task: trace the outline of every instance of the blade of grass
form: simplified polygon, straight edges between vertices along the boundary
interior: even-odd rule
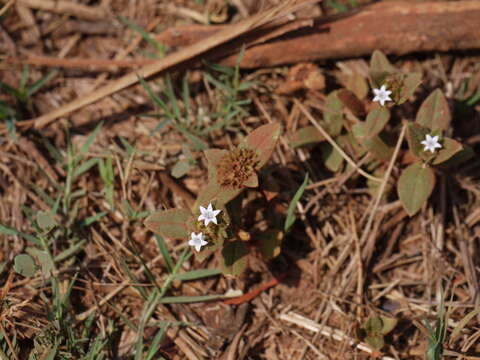
[[[155,233],[155,237],[157,244],[157,245],[162,255],[165,262],[165,266],[166,266],[168,272],[172,274],[174,267],[173,261],[171,257],[164,239],[160,235],[156,234]]]
[[[307,172],[304,179],[304,180],[296,192],[290,203],[287,211],[287,215],[284,226],[284,231],[287,232],[290,230],[294,223],[296,219],[294,213],[295,208],[298,202],[302,196],[308,183],[309,177]]]

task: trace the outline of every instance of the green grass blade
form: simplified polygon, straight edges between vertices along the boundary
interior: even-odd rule
[[[173,262],[172,257],[171,257],[166,244],[165,241],[161,235],[155,234],[155,238],[157,243],[157,245],[162,255],[165,262],[165,266],[166,266],[168,272],[171,273],[173,272],[174,266]]]
[[[284,226],[284,232],[288,232],[293,225],[296,219],[294,213],[295,208],[297,204],[304,192],[306,186],[307,186],[309,178],[307,173],[305,177],[303,182],[295,194],[290,203],[287,211],[287,215]]]
[[[32,96],[34,94],[39,90],[52,79],[57,75],[59,71],[57,70],[51,70],[47,75],[35,82],[27,88],[26,93],[28,97]]]
[[[187,281],[200,279],[213,276],[220,275],[221,271],[217,269],[202,269],[198,270],[195,270],[179,274],[174,275],[173,278],[176,280]]]

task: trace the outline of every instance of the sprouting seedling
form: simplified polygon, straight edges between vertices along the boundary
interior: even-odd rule
[[[381,350],[385,343],[384,337],[394,329],[398,321],[396,318],[392,318],[383,316],[373,316],[368,318],[361,328],[357,332],[357,336],[363,341],[370,345],[373,349],[377,350]]]

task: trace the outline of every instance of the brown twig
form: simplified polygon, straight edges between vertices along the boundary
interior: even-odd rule
[[[124,76],[103,87],[92,92],[34,120],[35,128],[42,128],[48,125],[56,119],[69,113],[137,83],[139,77],[146,78],[164,71],[189,60],[215,47],[225,43],[255,29],[285,16],[302,6],[311,3],[317,2],[318,0],[305,1],[300,4],[290,0],[274,8],[256,15],[246,20],[220,31],[211,37],[182,49],[154,62]]]
[[[480,23],[480,5],[479,1],[465,0],[464,1],[446,2],[430,1],[421,3],[409,1],[381,2],[366,6],[362,10],[339,17],[318,19],[311,28],[299,30],[273,42],[263,44],[247,49],[240,66],[247,68],[272,66],[323,59],[352,57],[369,55],[376,49],[381,49],[384,53],[401,55],[413,52],[442,51],[480,48],[480,38],[478,30]],[[226,27],[224,26],[210,27],[198,25],[188,25],[167,30],[158,36],[159,40],[170,46],[184,46],[199,41]],[[225,65],[235,65],[236,55],[230,55],[221,62]]]

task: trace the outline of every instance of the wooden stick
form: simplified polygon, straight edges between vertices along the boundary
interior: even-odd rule
[[[421,2],[405,1],[376,3],[343,17],[330,19],[319,18],[311,28],[298,30],[274,41],[252,47],[247,50],[240,65],[245,68],[264,67],[333,58],[343,58],[369,55],[376,49],[381,49],[384,53],[400,55],[416,52],[460,50],[480,48],[480,1],[463,0],[452,2],[441,2],[435,1]],[[188,45],[209,36],[226,27],[222,26],[211,27],[199,25],[189,25],[166,30],[156,38],[164,44],[175,47]],[[231,54],[220,63],[230,66],[235,64],[236,56]]]
[[[222,30],[210,37],[202,41],[193,44],[169,55],[151,64],[147,65],[116,80],[111,83],[65,105],[49,113],[34,119],[36,129],[45,127],[56,119],[63,116],[84,106],[90,104],[116,92],[126,88],[136,83],[139,77],[146,78],[171,68],[174,66],[187,61],[211,49],[235,38],[252,30],[284,16],[309,3],[319,2],[316,0],[312,0],[303,2],[297,5],[295,1],[290,0],[285,2],[279,6],[256,15],[244,21]]]

